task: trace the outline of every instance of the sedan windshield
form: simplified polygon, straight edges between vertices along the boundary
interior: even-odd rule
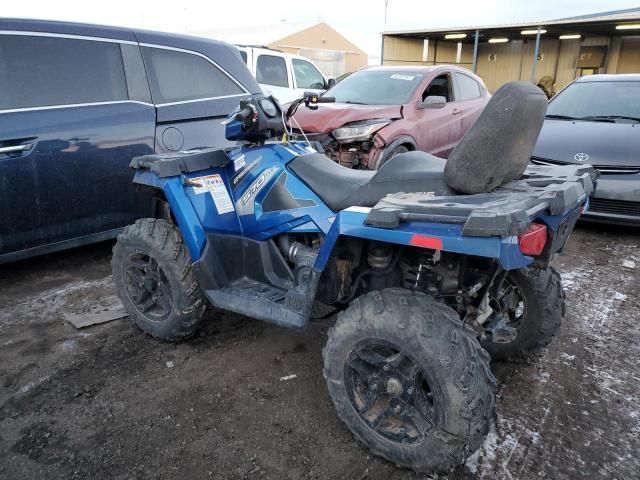
[[[404,71],[363,70],[349,76],[327,91],[326,96],[335,98],[336,103],[347,103],[373,105],[398,105],[407,103],[415,90],[422,80],[424,74]]]
[[[571,85],[556,96],[549,104],[547,111],[547,117],[571,120],[576,119],[600,121],[632,120],[636,119],[640,120],[640,82],[624,81],[598,81],[596,82],[578,82]]]

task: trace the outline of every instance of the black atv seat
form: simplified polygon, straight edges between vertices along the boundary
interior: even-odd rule
[[[371,207],[387,195],[400,192],[410,193],[421,192],[432,192],[436,195],[455,195],[454,191],[448,186],[444,179],[445,160],[423,152],[413,151],[397,155],[388,161],[377,171],[348,169],[342,166],[320,153],[311,153],[297,157],[288,164],[289,168],[319,196],[331,210],[336,212],[351,206]]]
[[[316,153],[300,156],[289,163],[290,169],[303,181],[335,212],[351,206],[371,207],[388,194],[432,192],[437,196],[484,193],[490,192],[498,187],[521,177],[527,166],[545,118],[547,98],[539,88],[527,82],[511,82],[500,87],[489,101],[478,119],[455,148],[447,161],[423,152],[415,151],[400,154],[387,161],[377,172],[350,169],[343,167],[321,154]]]

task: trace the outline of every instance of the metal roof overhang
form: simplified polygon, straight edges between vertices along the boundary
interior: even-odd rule
[[[535,37],[535,35],[522,35],[521,30],[536,30],[540,27],[547,31],[540,38],[556,38],[561,35],[574,34],[579,34],[583,36],[625,36],[640,35],[640,28],[635,30],[617,30],[615,26],[623,24],[640,24],[640,14],[636,16],[625,16],[621,18],[604,18],[545,21],[515,24],[476,26],[439,28],[435,29],[393,31],[382,32],[383,36],[432,39],[444,40],[446,34],[455,33],[466,33],[467,37],[463,39],[455,39],[459,41],[473,43],[475,32],[479,31],[479,42],[484,42],[493,37],[505,37],[511,40],[517,40]]]

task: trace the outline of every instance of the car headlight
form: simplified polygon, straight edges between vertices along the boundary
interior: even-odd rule
[[[361,122],[355,122],[347,124],[339,128],[335,129],[332,133],[335,139],[339,142],[343,142],[364,141],[369,139],[374,133],[390,123],[390,120],[382,119],[375,119]]]

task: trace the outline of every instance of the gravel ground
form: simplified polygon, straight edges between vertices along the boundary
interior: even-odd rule
[[[334,413],[321,372],[321,353],[330,321],[314,324],[304,332],[292,332],[240,316],[211,311],[199,337],[178,345],[155,342],[135,329],[126,318],[78,331],[65,321],[65,315],[106,309],[115,299],[109,264],[111,244],[98,245],[0,267],[0,479],[62,478],[125,479],[136,478],[201,479],[270,478],[411,479],[424,478],[375,458],[356,442]],[[556,260],[567,294],[568,313],[560,335],[535,362],[528,364],[493,363],[492,367],[499,381],[496,424],[480,451],[447,477],[451,479],[590,478],[630,479],[640,477],[640,231],[580,226],[571,238],[566,254]],[[623,266],[625,260],[635,261],[636,269]],[[295,373],[296,377],[285,381],[279,379]]]

